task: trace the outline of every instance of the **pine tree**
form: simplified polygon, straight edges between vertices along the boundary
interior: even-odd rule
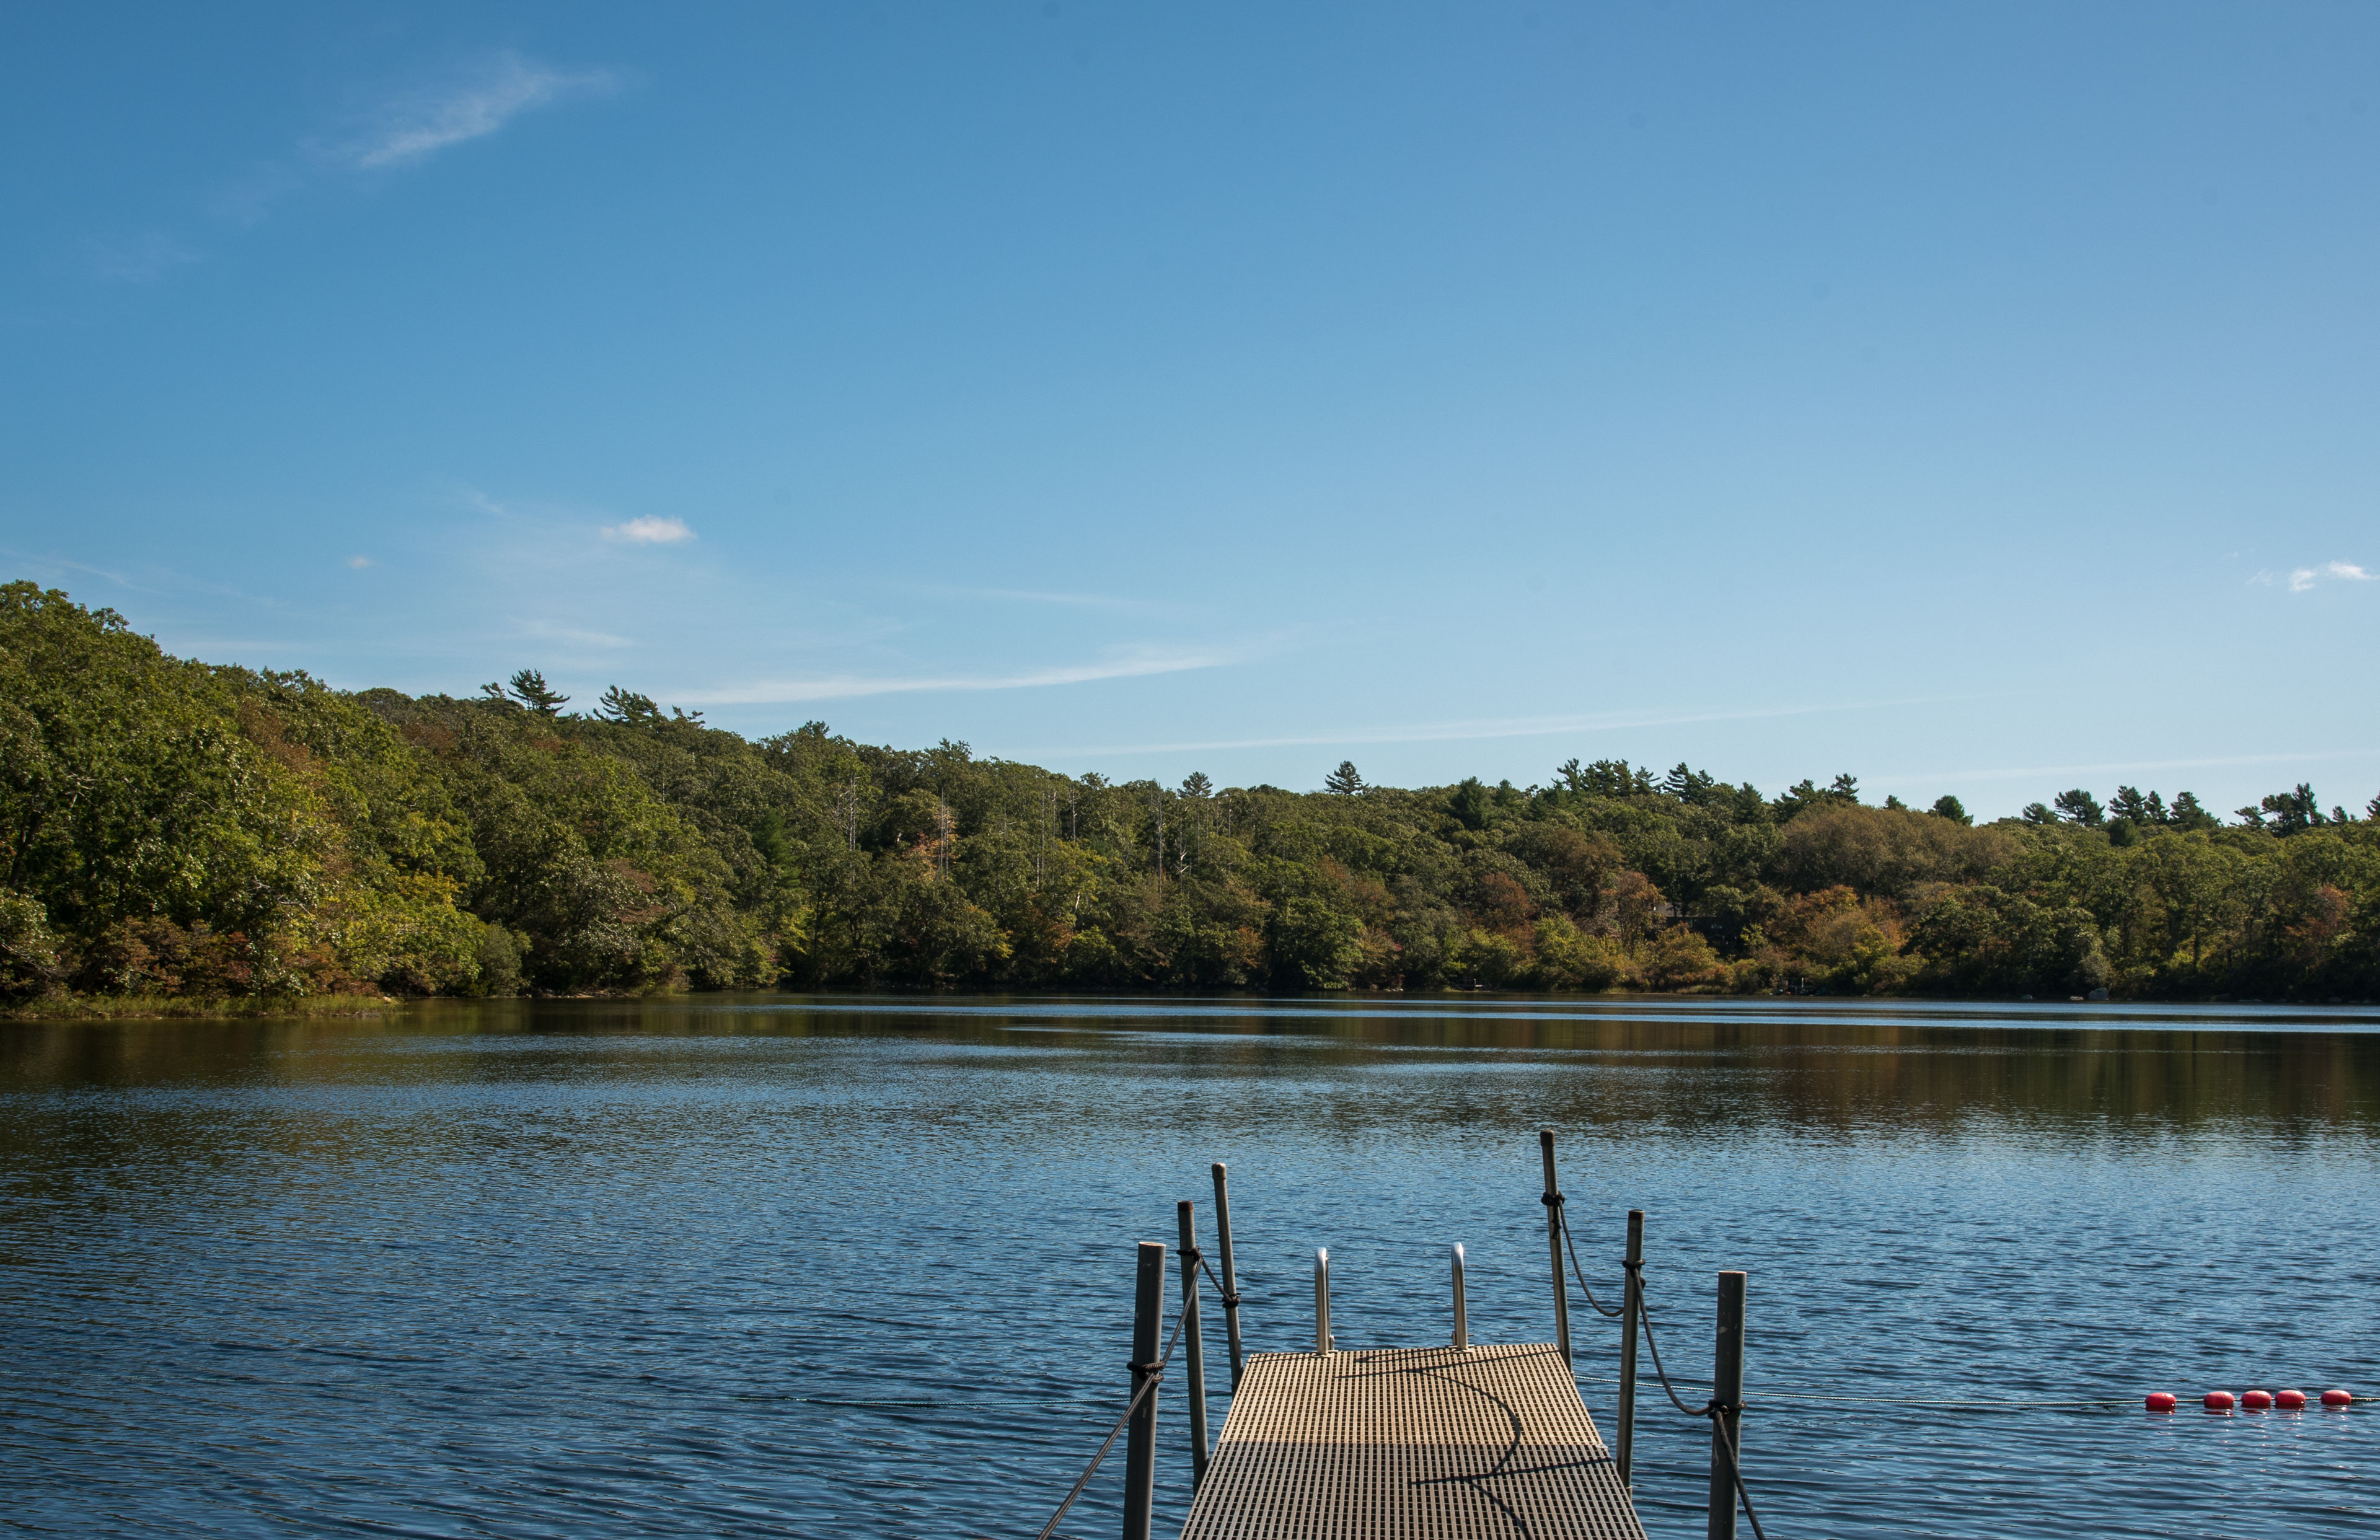
[[[2076,788],[2059,794],[2052,800],[2056,811],[2065,819],[2080,826],[2095,828],[2103,825],[2105,814],[2102,806],[2086,789]]]
[[[1365,791],[1366,783],[1352,760],[1342,760],[1337,769],[1325,778],[1325,790],[1335,794],[1353,795]]]
[[[1685,762],[1682,761],[1664,777],[1658,786],[1661,791],[1682,801],[1698,805],[1707,801],[1717,780],[1710,774],[1691,770]]]
[[[659,706],[650,697],[614,685],[608,688],[601,699],[597,714],[601,720],[626,725],[645,725],[659,721],[661,715]]]
[[[2110,818],[2126,820],[2134,824],[2142,824],[2163,821],[2160,817],[2153,817],[2151,811],[2151,798],[2131,785],[2120,785],[2107,804],[2107,812]]]
[[[2265,795],[2261,801],[2259,811],[2275,815],[2269,825],[2277,834],[2287,836],[2326,822],[2309,783],[2299,783],[2292,791]]]
[[[510,684],[511,694],[523,704],[541,715],[551,718],[559,716],[561,709],[571,697],[551,690],[539,671],[525,668],[513,675]]]

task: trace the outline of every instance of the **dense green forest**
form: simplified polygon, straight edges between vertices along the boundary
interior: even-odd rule
[[[960,743],[911,751],[850,742],[815,722],[756,743],[618,687],[581,712],[528,670],[470,698],[334,690],[310,677],[175,660],[107,612],[20,581],[0,591],[0,994],[261,997],[357,993],[488,995],[771,988],[1707,990],[2276,999],[2370,996],[2380,969],[2380,798],[2359,819],[2297,786],[2221,820],[2188,794],[2070,792],[1983,827],[1947,796],[1927,809],[1867,805],[1849,774],[1770,795],[1689,769],[1569,760],[1540,785],[1371,786],[1343,763],[1320,792],[1109,781],[975,757]]]

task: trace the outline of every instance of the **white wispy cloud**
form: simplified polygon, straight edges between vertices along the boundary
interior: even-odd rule
[[[634,646],[633,639],[609,633],[572,627],[544,621],[523,620],[515,622],[520,632],[530,637],[581,646],[614,649]]]
[[[1189,652],[1139,651],[1089,663],[1057,666],[1004,674],[939,674],[902,677],[832,675],[815,678],[762,682],[683,694],[683,698],[707,705],[791,703],[905,693],[967,692],[1034,688],[1206,669],[1239,661],[1239,655],[1219,651]]]
[[[495,56],[458,79],[394,99],[382,108],[371,129],[338,147],[337,158],[358,169],[370,170],[416,163],[450,147],[492,135],[523,113],[570,98],[605,92],[617,86],[617,77],[606,70],[564,68],[510,54]]]
[[[353,555],[346,559],[346,564],[351,569],[361,570],[371,567],[377,564],[373,559],[361,555]]]
[[[417,164],[450,147],[493,135],[524,113],[575,98],[608,93],[625,83],[614,70],[559,67],[511,53],[484,55],[431,86],[385,96],[348,118],[346,129],[332,128],[235,174],[206,200],[206,211],[217,226],[251,227],[263,223],[276,205],[329,177],[348,176]],[[204,253],[178,236],[155,230],[131,238],[87,241],[88,266],[101,280],[146,284],[203,258]]]
[[[2291,592],[2303,592],[2326,580],[2373,581],[2380,576],[2359,565],[2332,560],[2320,565],[2296,568],[2289,573],[2287,585]]]
[[[646,515],[629,519],[618,525],[602,527],[602,534],[606,540],[638,544],[671,544],[697,539],[693,530],[680,518]]]

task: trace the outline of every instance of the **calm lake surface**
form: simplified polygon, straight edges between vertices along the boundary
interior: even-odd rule
[[[1251,1346],[1311,1343],[1311,1249],[1330,1245],[1342,1347],[1443,1341],[1448,1243],[1466,1243],[1474,1339],[1546,1341],[1552,1332],[1535,1131],[1557,1128],[1583,1263],[1614,1286],[1625,1209],[1648,1210],[1648,1292],[1672,1373],[1706,1394],[1714,1272],[1750,1272],[1746,1472],[1772,1537],[2380,1534],[2374,1413],[2151,1416],[2144,1391],[2380,1386],[2380,1014],[2366,1009],[1875,1006],[1831,1000],[1060,1000],[771,997],[419,1007],[375,1021],[0,1027],[0,1527],[58,1535],[1031,1536],[1114,1417],[1125,1381],[1134,1242],[1173,1238],[1177,1197],[1211,1227],[1208,1163],[1228,1160]],[[1653,1535],[1700,1535],[1708,1433],[1646,1392],[1636,1489]],[[1609,1435],[1618,1332],[1575,1305],[1583,1392]],[[1160,1530],[1179,1526],[1188,1466],[1178,1373],[1167,1387]],[[1120,1449],[1066,1531],[1113,1534]]]

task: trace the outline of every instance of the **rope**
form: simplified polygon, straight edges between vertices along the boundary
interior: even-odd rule
[[[1742,1474],[1739,1444],[1727,1418],[1730,1411],[1740,1416],[1745,1406],[1740,1402],[1730,1406],[1712,1397],[1699,1409],[1689,1406],[1678,1396],[1662,1364],[1650,1315],[1640,1288],[1638,1302],[1638,1318],[1643,1324],[1656,1375],[1664,1391],[1676,1408],[1690,1418],[1709,1419],[1727,1449],[1732,1482],[1757,1540],[1767,1540]]]
[[[1638,1317],[1643,1325],[1657,1376],[1665,1393],[1681,1413],[1690,1417],[1698,1417],[1705,1414],[1704,1411],[1688,1406],[1677,1394],[1663,1367],[1648,1308],[1640,1291],[1638,1304]]]
[[[1617,1318],[1622,1314],[1621,1306],[1606,1306],[1597,1300],[1585,1278],[1576,1257],[1574,1243],[1566,1218],[1566,1203],[1561,1194],[1556,1193],[1540,1199],[1553,1208],[1570,1262],[1571,1269],[1591,1307],[1606,1318]]]
[[[1648,1309],[1645,1304],[1640,1278],[1637,1294],[1638,1316],[1643,1325],[1656,1373],[1664,1391],[1677,1410],[1690,1417],[1710,1420],[1728,1450],[1731,1482],[1757,1540],[1767,1540],[1742,1474],[1739,1445],[1728,1420],[1730,1412],[1741,1416],[1744,1405],[1727,1406],[1713,1398],[1698,1409],[1690,1406],[1677,1395],[1662,1364]],[[1597,1300],[1587,1283],[1576,1255],[1574,1239],[1568,1224],[1565,1196],[1558,1190],[1541,1195],[1540,1202],[1548,1207],[1560,1234],[1572,1272],[1591,1307],[1608,1319],[1621,1316],[1621,1306],[1607,1306]],[[1632,1271],[1641,1273],[1642,1264],[1622,1264]]]
[[[2042,1411],[2046,1410],[2085,1410],[2136,1406],[2136,1398],[2111,1398],[2082,1400],[2049,1401],[1918,1398],[1864,1396],[1800,1395],[1765,1391],[1756,1401],[1827,1404],[1871,1404],[1968,1410]]]
[[[1216,1289],[1219,1302],[1225,1309],[1235,1309],[1242,1301],[1239,1292],[1227,1291],[1206,1259],[1202,1252],[1194,1249],[1190,1255]]]
[[[1162,1354],[1154,1364],[1135,1362],[1128,1364],[1139,1382],[1127,1406],[1050,1521],[1039,1531],[1036,1540],[1050,1540],[1062,1520],[1082,1494],[1115,1440],[1160,1383],[1180,1337],[1187,1315],[1186,1308],[1177,1310],[1176,1320]]]
[[[1730,1409],[1714,1401],[1708,1410],[1714,1426],[1728,1449],[1730,1473],[1735,1490],[1751,1522],[1756,1540],[1766,1540],[1765,1534],[1742,1475],[1740,1448],[1733,1430],[1730,1426],[1727,1413],[1730,1409],[1741,1415],[1742,1405]]]
[[[1758,1409],[1775,1402],[1854,1406],[1902,1407],[2012,1412],[2070,1411],[2078,1412],[2137,1406],[2136,1397],[2082,1400],[2040,1400],[1911,1398],[1856,1395],[1810,1395],[1765,1391],[1747,1397],[1743,1404],[1748,1409]],[[1609,1385],[1619,1384],[1617,1376],[1577,1376],[1582,1382]]]

